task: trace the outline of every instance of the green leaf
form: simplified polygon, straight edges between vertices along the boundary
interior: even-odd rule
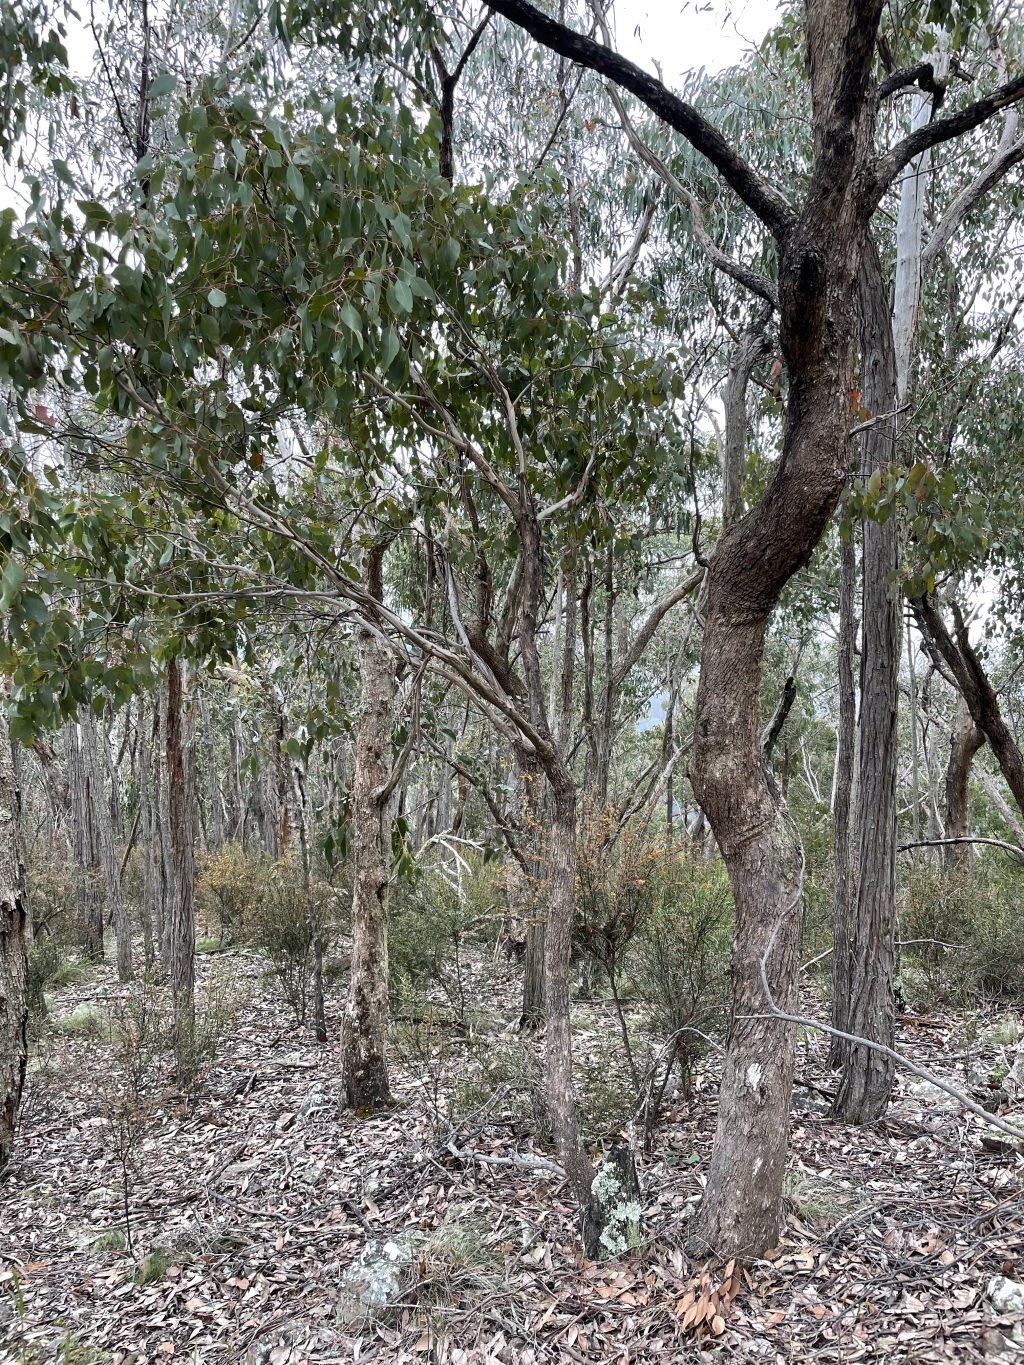
[[[7,611],[18,594],[27,577],[26,571],[22,565],[14,560],[9,560],[0,579],[0,612]]]
[[[157,99],[172,92],[177,87],[177,77],[171,72],[161,72],[153,81],[149,87],[148,94],[151,99]]]
[[[384,372],[388,371],[399,353],[400,347],[399,339],[393,328],[388,327],[383,330],[381,338],[381,365]]]
[[[214,288],[209,291],[207,298],[211,306],[218,309],[224,307],[227,302],[226,294],[219,288]]]

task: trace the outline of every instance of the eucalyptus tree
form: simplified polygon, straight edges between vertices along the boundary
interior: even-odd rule
[[[757,707],[765,626],[783,585],[807,560],[831,516],[847,479],[856,342],[849,320],[857,314],[860,266],[871,218],[903,168],[927,148],[963,136],[1024,96],[1024,78],[1016,76],[979,99],[900,138],[886,148],[876,148],[876,121],[881,100],[893,89],[876,77],[881,4],[854,5],[851,0],[811,0],[805,12],[814,150],[810,179],[783,194],[693,106],[607,47],[552,18],[525,0],[496,0],[492,8],[556,53],[592,69],[636,96],[707,159],[774,240],[778,261],[780,332],[788,389],[782,454],[761,501],[721,535],[711,557],[691,780],[728,864],[736,908],[733,1020],[720,1100],[718,1137],[694,1238],[721,1252],[758,1250],[776,1241],[793,1065],[792,1025],[777,1016],[795,1013],[800,919],[801,855],[790,824],[765,781],[758,744]],[[932,66],[925,62],[898,84],[932,79]]]
[[[27,1066],[28,985],[27,968],[28,915],[22,896],[23,884],[21,842],[21,799],[6,715],[0,715],[0,1003],[0,1171],[8,1164],[13,1152],[16,1126]]]

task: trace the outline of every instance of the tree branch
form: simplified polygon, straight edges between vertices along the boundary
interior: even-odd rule
[[[689,596],[693,590],[701,584],[705,575],[704,569],[699,569],[670,591],[655,605],[647,616],[630,646],[614,664],[612,675],[613,691],[618,689],[640,658],[665,616],[679,603]]]
[[[1002,840],[978,836],[959,836],[939,839],[918,840],[898,846],[897,852],[902,852],[921,847],[933,847],[966,844],[982,844],[998,847],[1011,853],[1022,863],[1024,863],[1024,850],[1018,846]]]
[[[933,64],[929,62],[922,62],[914,66],[894,71],[879,85],[878,92],[879,103],[903,89],[915,86],[924,92],[929,93],[936,97],[936,108],[940,105],[946,91],[945,83],[936,81]]]
[[[672,191],[689,209],[694,233],[699,245],[714,266],[771,304],[774,308],[778,308],[778,295],[774,284],[736,261],[720,249],[707,231],[700,206],[694,196],[678,179],[663,160],[645,143],[636,130],[620,97],[614,88],[609,87],[608,93],[629,142],[635,153]]]
[[[491,7],[553,52],[594,71],[636,96],[645,106],[686,139],[715,166],[745,204],[756,214],[778,240],[784,239],[796,221],[796,215],[781,193],[765,181],[726,140],[720,131],[691,106],[620,54],[548,17],[527,0],[492,0]]]
[[[959,137],[979,126],[1000,111],[1024,99],[1024,75],[1018,75],[986,96],[956,113],[930,123],[911,133],[877,160],[874,173],[873,197],[876,204],[902,169],[923,152],[932,147]]]

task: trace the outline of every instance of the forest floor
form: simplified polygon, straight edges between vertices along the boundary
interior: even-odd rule
[[[0,1188],[0,1361],[17,1365],[139,1365],[171,1361],[266,1365],[366,1361],[482,1365],[491,1362],[679,1362],[719,1359],[843,1362],[1024,1361],[1021,1315],[998,1317],[987,1295],[993,1276],[1024,1274],[1023,1157],[959,1106],[903,1079],[886,1121],[856,1131],[828,1121],[821,1093],[834,1085],[819,1034],[800,1040],[785,1233],[778,1248],[731,1278],[717,1333],[700,1338],[683,1325],[695,1278],[680,1252],[700,1192],[715,1127],[716,1063],[702,1063],[691,1100],[677,1099],[657,1131],[654,1158],[639,1162],[645,1199],[643,1248],[625,1259],[588,1265],[579,1254],[574,1212],[558,1177],[530,1157],[546,1155],[517,1085],[529,1071],[534,1044],[515,1033],[519,975],[509,964],[483,964],[467,995],[494,1012],[491,1030],[475,1040],[449,1025],[443,1009],[398,1026],[394,1109],[364,1121],[338,1108],[339,1052],[291,1023],[267,982],[264,960],[241,950],[201,956],[200,981],[224,985],[237,1003],[197,1094],[186,1105],[164,1060],[157,1100],[137,1117],[127,1179],[133,1256],[124,1244],[123,1181],[112,1114],[123,1112],[124,1082],[98,1020],[116,989],[108,967],[54,995],[49,1026],[35,1042],[16,1160]],[[901,1017],[900,1045],[908,1054],[962,1085],[1004,1068],[1014,1030],[1004,1011]],[[574,1009],[581,1081],[598,1109],[614,1091],[615,1014],[597,1002]],[[368,1316],[350,1272],[371,1247],[401,1252],[388,1307]],[[329,1034],[338,1038],[340,986],[330,989]]]

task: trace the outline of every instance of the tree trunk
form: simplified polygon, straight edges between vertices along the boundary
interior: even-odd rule
[[[158,921],[161,961],[165,970],[169,970],[171,951],[171,930],[175,897],[175,866],[173,854],[173,840],[170,827],[168,752],[168,688],[165,684],[160,691],[158,705],[158,742],[154,765],[159,845],[159,882]]]
[[[920,786],[918,692],[917,666],[912,633],[908,627],[907,642],[909,692],[909,716],[911,736],[911,789],[912,839],[915,843],[921,838],[920,819]]]
[[[780,246],[780,339],[790,383],[782,454],[762,499],[744,518],[722,531],[710,561],[690,778],[697,801],[706,813],[729,871],[735,918],[732,964],[733,1008],[718,1110],[718,1125],[703,1204],[693,1225],[692,1248],[724,1256],[758,1254],[778,1241],[794,1062],[794,1026],[771,1016],[764,981],[777,1009],[793,1013],[798,999],[803,857],[791,823],[770,792],[759,746],[758,717],[765,628],[786,581],[807,563],[848,479],[850,410],[853,385],[860,258],[866,227],[850,190],[858,158],[867,154],[869,127],[860,96],[836,100],[837,63],[845,66],[844,80],[868,90],[875,26],[866,14],[850,21],[841,44],[809,17],[816,139],[820,155],[804,213]]]
[[[154,707],[153,727],[148,735],[144,728],[145,709],[140,707],[140,732],[137,750],[138,774],[138,798],[140,805],[143,872],[143,888],[141,909],[146,967],[153,965],[160,934],[158,850],[158,803],[154,793],[152,777],[153,764],[152,741],[158,726],[158,708]]]
[[[306,783],[304,770],[297,762],[293,762],[292,769],[293,773],[296,820],[298,830],[304,894],[313,959],[312,982],[314,1027],[318,1043],[328,1042],[325,1014],[323,979],[323,937],[312,895],[308,832]]]
[[[729,525],[743,515],[742,491],[746,457],[747,417],[747,392],[751,376],[758,361],[767,349],[766,328],[772,309],[763,307],[755,313],[734,347],[724,394],[725,436],[722,455],[723,500],[722,509],[723,525]]]
[[[200,703],[200,712],[203,734],[206,774],[206,784],[210,815],[208,831],[208,845],[214,852],[220,852],[224,845],[224,811],[223,798],[217,770],[214,730],[208,701],[204,696]]]
[[[114,839],[125,840],[124,818],[120,776],[120,763],[114,757],[111,741],[111,724],[105,720],[98,732],[102,742],[105,768],[110,781],[109,810],[109,819]],[[131,723],[131,702],[123,718],[126,729]]]
[[[836,1029],[848,1032],[852,954],[854,875],[850,838],[850,820],[855,750],[856,704],[853,669],[856,637],[855,600],[856,555],[852,539],[841,543],[839,638],[837,656],[839,703],[836,767],[833,789],[833,828],[834,896],[832,981],[833,985],[832,1022]],[[847,1049],[844,1040],[832,1038],[828,1063],[836,1069],[844,1064]]]
[[[946,665],[966,703],[972,719],[988,741],[1018,807],[1024,814],[1024,759],[1001,713],[997,695],[970,643],[968,633],[957,603],[951,602],[957,640],[952,638],[930,594],[911,601],[926,646],[936,663]]]
[[[70,796],[68,780],[61,767],[51,743],[46,738],[38,737],[32,741],[32,750],[38,760],[42,774],[44,787],[52,818],[54,843],[68,838],[69,827],[71,819]]]
[[[895,947],[895,871],[897,832],[898,683],[901,657],[902,600],[893,582],[899,562],[898,518],[891,516],[883,523],[866,519],[863,526],[863,565],[859,741],[858,874],[853,925],[848,1031],[891,1048],[895,1030],[893,967]],[[895,458],[895,416],[890,416],[896,405],[897,377],[887,288],[873,242],[864,252],[861,285],[863,398],[877,422],[865,434],[862,472],[866,478],[875,470],[885,470]],[[852,1123],[873,1122],[884,1114],[891,1092],[895,1067],[890,1058],[874,1049],[850,1044],[833,1109],[837,1119]]]
[[[985,737],[971,719],[965,703],[961,697],[958,701],[956,718],[950,740],[950,751],[945,780],[945,839],[966,838],[969,834],[969,786],[971,767],[975,755],[985,742]],[[969,866],[970,848],[967,843],[947,845],[944,850],[946,868],[952,872],[965,872]]]
[[[174,1005],[175,1029],[180,1065],[189,1063],[187,1052],[194,1030],[195,935],[194,894],[195,875],[194,856],[195,757],[194,752],[194,717],[191,704],[186,698],[183,671],[176,658],[170,660],[167,668],[166,757],[167,761],[168,827],[174,881],[168,916],[169,975]]]
[[[66,723],[64,730],[72,820],[72,840],[76,879],[76,907],[79,941],[86,957],[93,961],[101,961],[104,953],[103,932],[103,900],[100,882],[100,858],[94,816],[95,804],[90,791],[90,779],[83,760],[83,743],[78,722],[73,720]]]
[[[123,983],[132,979],[133,974],[129,919],[122,895],[120,864],[115,846],[112,808],[105,798],[105,787],[99,763],[98,750],[99,738],[94,716],[90,709],[84,708],[79,724],[82,767],[91,804],[91,814],[104,870],[110,911],[115,931],[118,980]]]
[[[27,973],[28,933],[27,915],[22,896],[22,874],[20,832],[21,802],[6,713],[0,709],[0,1172],[6,1167],[12,1156],[15,1133],[27,1066],[28,987]]]
[[[593,1169],[580,1144],[572,1069],[569,981],[577,854],[576,792],[568,769],[556,774],[554,786],[554,810],[551,829],[548,919],[544,943],[545,955],[545,999],[546,1025],[545,1046],[547,1115],[559,1157],[582,1210],[588,1208]]]
[[[391,735],[396,689],[394,661],[387,647],[369,630],[361,627],[356,634],[361,694],[352,789],[353,849],[353,938],[349,983],[342,1030],[342,1059],[345,1102],[363,1116],[391,1102],[386,1057],[386,1038],[389,1019],[388,978],[388,899],[390,875],[390,801],[385,793],[391,772]],[[382,562],[387,542],[377,542],[367,553],[366,579],[369,592],[379,601],[382,597]]]
[[[519,1024],[520,1030],[535,1031],[543,1023],[545,1012],[545,935],[546,909],[542,910],[538,892],[543,880],[543,861],[540,851],[545,816],[542,784],[543,775],[535,756],[519,745],[515,747],[515,757],[518,769],[521,807],[521,821],[527,832],[527,844],[530,849],[529,864],[531,871],[529,893],[529,916],[525,936],[524,971],[522,1010]]]

